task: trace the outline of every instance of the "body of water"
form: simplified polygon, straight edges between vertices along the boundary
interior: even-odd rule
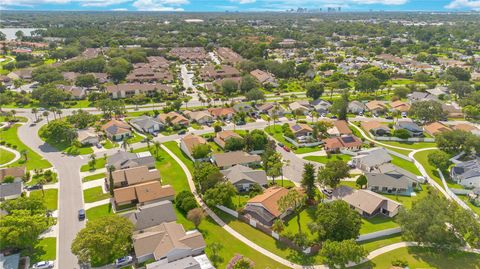
[[[0,28],[0,32],[4,33],[6,35],[6,39],[8,40],[12,40],[16,39],[15,33],[20,30],[24,33],[25,36],[31,36],[31,32],[36,30],[39,28]]]

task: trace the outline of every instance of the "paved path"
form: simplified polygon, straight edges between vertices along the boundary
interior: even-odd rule
[[[2,164],[0,164],[0,167],[6,166],[15,162],[21,158],[21,154],[17,151],[13,149],[0,145],[0,148],[4,150],[8,151],[14,154],[15,155],[13,159],[6,163]]]

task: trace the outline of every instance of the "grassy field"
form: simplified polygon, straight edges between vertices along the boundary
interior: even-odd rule
[[[281,186],[287,188],[291,188],[296,186],[293,182],[287,179],[283,179],[283,182],[281,178],[276,178],[275,180],[275,184],[279,186]],[[273,180],[268,180],[269,184],[273,184]]]
[[[394,250],[381,255],[368,262],[351,268],[361,269],[368,268],[383,268],[387,269],[392,267],[391,262],[399,259],[408,262],[409,268],[425,268],[448,269],[463,269],[467,268],[472,269],[476,269],[480,268],[480,255],[469,253],[456,251],[447,253],[439,251],[436,249],[417,247],[407,247]]]
[[[401,235],[399,234],[394,234],[396,235],[391,235],[378,238],[370,240],[367,240],[360,243],[365,249],[366,251],[370,252],[385,246],[403,241]]]
[[[171,185],[174,189],[176,193],[178,193],[184,190],[190,191],[186,176],[181,167],[166,151],[161,148],[160,147],[156,162],[156,166],[161,176],[162,184],[166,185],[167,184]],[[174,141],[173,143],[164,145],[171,150],[178,148],[178,154],[180,150],[176,145]],[[193,163],[184,162],[187,166],[193,170]],[[155,156],[155,150],[153,147],[151,150],[153,156]],[[178,155],[175,151],[173,151],[177,156],[182,157],[182,155]]]
[[[7,163],[11,161],[15,158],[15,154],[9,151],[5,150],[1,148],[0,149],[0,165],[3,164]]]
[[[84,202],[86,203],[90,203],[106,199],[110,198],[110,197],[109,193],[104,193],[101,186],[97,186],[97,187],[90,188],[83,191],[84,197]]]
[[[382,230],[398,227],[399,225],[395,222],[393,218],[385,217],[377,215],[377,216],[370,218],[362,218],[362,225],[360,230],[360,234],[366,234]]]
[[[48,210],[55,210],[59,207],[57,206],[58,194],[58,190],[56,189],[46,189],[48,190],[44,190],[44,197],[42,191],[43,190],[39,190],[31,191],[30,193],[30,197],[43,197],[45,203]]]
[[[408,149],[421,149],[425,148],[436,147],[436,144],[431,142],[407,142],[387,141],[380,141],[383,143],[392,146],[400,147]]]
[[[413,162],[408,161],[399,157],[390,154],[390,155],[392,158],[392,164],[393,164],[406,170],[416,175],[420,176],[421,174],[420,172]]]
[[[310,240],[314,240],[317,236],[317,235],[311,233],[311,232],[308,227],[308,224],[311,223],[315,222],[315,214],[317,209],[316,206],[311,206],[313,207],[308,207],[303,210],[300,214],[300,224],[302,232],[303,233],[305,233]],[[299,233],[298,232],[298,228],[297,217],[292,215],[293,216],[289,218],[288,217],[286,222],[285,223],[285,232],[295,234]]]
[[[308,156],[303,158],[306,160],[313,161],[325,164],[329,161],[337,160],[338,159],[347,162],[350,160],[351,160],[351,156],[344,154],[333,154],[329,156],[331,157],[325,156]]]
[[[90,221],[101,218],[102,217],[107,215],[114,214],[114,213],[111,207],[111,203],[107,203],[109,204],[106,204],[91,208],[87,210],[86,211],[86,216],[88,219]]]
[[[47,238],[40,239],[36,245],[34,247],[34,254],[30,256],[31,259],[30,264],[33,264],[42,261],[54,261],[56,258],[56,238],[54,237],[45,237]]]
[[[22,158],[18,160],[14,163],[9,166],[26,166],[28,170],[41,169],[48,168],[52,166],[48,161],[25,145],[18,137],[17,130],[20,125],[16,124],[11,127],[7,129],[2,129],[0,132],[0,140],[17,146],[16,150],[20,152],[24,150],[27,150],[28,161],[25,163],[24,159]]]
[[[95,180],[103,178],[105,178],[105,174],[103,173],[98,173],[100,174],[96,174],[84,177],[82,180],[82,182],[86,182]]]
[[[99,158],[97,158],[94,167],[92,167],[88,164],[83,165],[80,170],[81,172],[94,171],[97,169],[99,169],[104,168],[106,163],[106,159],[103,157]]]

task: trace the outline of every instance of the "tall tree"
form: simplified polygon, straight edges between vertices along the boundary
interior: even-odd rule
[[[325,166],[320,168],[317,175],[318,177],[318,181],[323,185],[329,186],[333,188],[336,188],[342,178],[348,177],[350,168],[345,161],[341,160],[333,160],[327,162]]]
[[[340,200],[337,200],[332,202],[319,204],[316,214],[316,225],[312,232],[318,232],[318,240],[322,241],[326,240],[339,241],[351,239],[355,239],[359,235],[362,222],[360,215],[345,202]]]
[[[303,207],[305,204],[305,197],[301,194],[295,189],[290,189],[287,194],[279,199],[278,203],[278,207],[281,212],[285,212],[288,210],[292,210],[296,216],[299,233],[300,234],[302,233],[300,221],[300,214],[303,209]]]
[[[315,189],[316,191],[315,182],[316,177],[315,174],[315,168],[313,164],[309,163],[305,163],[303,169],[302,179],[301,184],[304,189],[308,199],[313,200],[315,197]]]
[[[354,239],[339,241],[332,241],[328,240],[322,244],[322,248],[320,252],[321,255],[326,258],[326,264],[331,268],[346,268],[346,265],[350,262],[359,262],[367,256],[367,251],[361,246],[356,243]]]

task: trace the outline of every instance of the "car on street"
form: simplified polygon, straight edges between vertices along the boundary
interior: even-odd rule
[[[284,146],[284,144],[279,142],[277,145],[278,145],[278,146],[283,148]]]
[[[337,119],[337,116],[335,115],[333,115],[329,118],[333,119]]]
[[[78,212],[78,217],[79,221],[81,221],[85,220],[86,214],[85,215],[85,211],[84,209],[80,209]]]
[[[287,146],[283,146],[283,149],[288,152],[290,152],[290,150]]]
[[[115,267],[118,268],[129,264],[132,263],[133,259],[134,258],[130,256],[126,256],[115,260]]]
[[[42,261],[37,263],[36,263],[31,267],[34,269],[44,269],[53,268],[54,266],[54,262],[52,261]]]

